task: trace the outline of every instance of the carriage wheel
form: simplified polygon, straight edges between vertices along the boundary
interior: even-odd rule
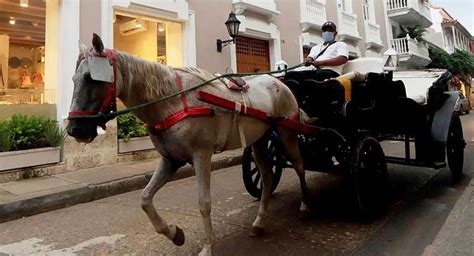
[[[358,142],[352,165],[351,179],[353,187],[353,194],[357,210],[358,210],[359,216],[365,219],[373,217],[381,213],[385,208],[387,201],[387,188],[388,183],[387,166],[383,150],[378,141],[372,137],[365,137]]]
[[[454,179],[458,179],[462,176],[464,157],[464,149],[466,144],[463,137],[463,133],[461,121],[458,115],[454,114],[452,118],[448,134],[446,149],[447,160],[449,168]]]
[[[242,164],[242,169],[243,179],[245,187],[249,194],[258,199],[260,199],[262,191],[262,183],[260,173],[258,168],[253,157],[253,154],[251,146],[249,146],[244,149]],[[268,157],[271,164],[271,168],[273,176],[271,193],[273,193],[279,183],[283,169],[284,161],[282,152],[278,148],[276,139],[271,137],[268,142]]]

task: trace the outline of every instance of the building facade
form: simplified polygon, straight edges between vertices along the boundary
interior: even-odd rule
[[[426,66],[431,62],[428,51],[428,47],[422,42],[410,37],[409,32],[416,28],[429,28],[432,24],[430,10],[428,6],[428,1],[424,0],[383,0],[386,9],[386,13],[388,22],[387,27],[387,36],[390,46],[396,50],[400,56],[400,67],[408,69],[418,69]]]
[[[470,41],[472,36],[466,28],[457,20],[447,12],[444,8],[431,5],[430,6],[431,15],[433,20],[433,24],[430,28],[426,36],[427,40],[436,45],[439,46],[447,52],[452,53],[457,49],[467,50],[465,51],[471,52],[470,45]]]
[[[334,21],[338,27],[338,39],[347,43],[351,58],[367,57],[381,57],[386,48],[393,47],[402,55],[401,61],[408,67],[421,67],[429,61],[427,47],[405,36],[406,27],[415,24],[428,28],[431,24],[430,12],[423,1],[417,0],[210,0],[162,0],[158,1],[140,0],[103,0],[99,1],[81,0],[29,0],[29,7],[20,7],[16,1],[1,1],[0,21],[17,20],[16,24],[0,24],[0,61],[4,83],[0,85],[0,121],[16,113],[40,115],[55,119],[62,124],[66,124],[73,88],[72,78],[79,52],[78,41],[91,46],[92,32],[100,35],[106,47],[125,51],[140,57],[175,67],[187,66],[203,68],[211,72],[253,72],[273,70],[278,60],[285,60],[290,66],[301,63],[313,45],[322,43],[321,26],[327,20]],[[107,125],[107,133],[101,133],[92,144],[80,145],[68,137],[64,146],[61,161],[51,172],[61,172],[131,160],[143,159],[157,154],[150,151],[145,151],[123,154],[118,151],[117,125],[115,119]],[[236,43],[224,47],[221,52],[217,51],[216,41],[230,39],[224,23],[232,10],[241,22]],[[9,67],[12,57],[32,59],[34,64],[30,69]]]

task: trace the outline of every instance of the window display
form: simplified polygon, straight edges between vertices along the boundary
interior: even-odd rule
[[[158,18],[148,17],[122,11],[116,11],[114,21],[114,48],[149,60],[156,61],[160,63],[175,67],[181,67],[183,64],[182,33],[182,24],[180,23]]]
[[[29,6],[21,6],[13,2],[0,2],[0,105],[31,104],[42,104],[49,103],[54,104],[45,100],[45,93],[51,95],[52,88],[45,91],[44,77],[45,75],[45,47],[46,5],[45,1],[30,1]],[[52,97],[46,97],[50,101]]]

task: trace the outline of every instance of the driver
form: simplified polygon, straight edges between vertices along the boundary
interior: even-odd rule
[[[341,75],[343,66],[348,60],[349,53],[347,45],[345,43],[336,40],[337,31],[336,26],[333,22],[327,21],[321,26],[323,43],[312,47],[309,54],[304,61],[306,66],[313,65],[320,68],[316,70],[296,71],[287,73],[286,79],[293,79],[299,81],[307,79],[314,79],[318,81],[324,81],[325,79],[337,77]]]

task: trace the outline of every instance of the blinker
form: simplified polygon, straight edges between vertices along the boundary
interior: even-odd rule
[[[91,78],[96,81],[101,81],[111,83],[114,81],[113,64],[112,66],[108,58],[92,56],[93,57],[91,57],[87,59],[89,66]]]

